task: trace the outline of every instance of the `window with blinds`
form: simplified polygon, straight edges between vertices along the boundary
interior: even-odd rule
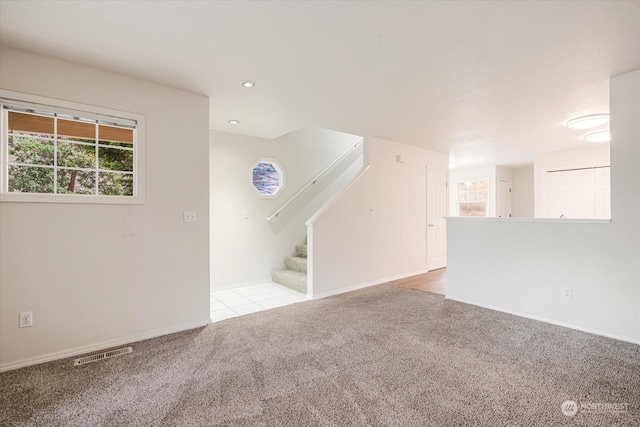
[[[141,189],[137,182],[140,174],[139,161],[138,121],[130,118],[104,115],[89,111],[71,110],[54,106],[26,102],[12,99],[0,98],[2,118],[2,154],[2,194],[59,195],[71,196],[76,200],[89,196],[105,198],[135,198]]]

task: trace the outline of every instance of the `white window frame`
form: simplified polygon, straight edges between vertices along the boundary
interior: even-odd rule
[[[251,168],[251,173],[252,173],[250,185],[258,196],[262,198],[277,198],[284,190],[286,186],[285,170],[282,166],[277,160],[273,158],[262,157],[254,162]],[[274,166],[279,175],[279,180],[278,189],[272,194],[264,194],[259,191],[256,187],[253,182],[253,170],[261,163],[268,163]]]
[[[105,108],[76,103],[0,89],[0,97],[4,102],[0,102],[0,104],[38,104],[39,107],[50,106],[52,112],[65,112],[88,118],[102,119],[107,118],[118,118],[136,122],[136,128],[134,132],[133,155],[133,177],[134,183],[132,196],[95,195],[75,194],[53,194],[31,193],[8,192],[8,155],[7,110],[1,107],[0,116],[0,202],[24,202],[94,204],[145,204],[145,119],[143,115],[134,113],[118,111]]]
[[[480,177],[482,178],[465,179],[461,179],[456,181],[455,191],[456,199],[456,213],[458,217],[467,218],[474,218],[473,217],[460,215],[460,203],[481,202],[485,202],[485,216],[479,217],[474,217],[477,218],[484,218],[489,217],[489,203],[491,195],[491,180],[487,177]],[[479,200],[473,201],[460,201],[459,198],[458,184],[465,184],[468,182],[479,182],[482,181],[487,181],[487,199],[483,201]]]

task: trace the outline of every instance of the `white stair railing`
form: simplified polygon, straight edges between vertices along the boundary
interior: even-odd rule
[[[283,211],[299,197],[307,191],[329,172],[343,159],[359,146],[363,143],[363,138],[360,138],[346,150],[302,188],[288,200],[276,211],[266,219],[270,222],[278,218],[281,212]]]

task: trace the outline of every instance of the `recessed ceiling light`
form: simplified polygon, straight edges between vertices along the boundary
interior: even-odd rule
[[[453,168],[455,167],[457,163],[455,162],[449,162],[449,168]]]
[[[574,118],[570,120],[566,123],[569,128],[574,129],[587,129],[596,127],[604,124],[609,122],[609,114],[596,114]]]
[[[227,122],[233,125],[238,125],[240,122],[237,120],[232,120],[234,119],[230,120]]]
[[[585,139],[589,142],[595,142],[593,143],[602,142],[608,142],[611,140],[611,136],[610,131],[606,130],[608,131],[597,132],[585,135]]]
[[[243,87],[247,88],[251,88],[255,86],[255,83],[251,81],[244,81],[242,84]]]

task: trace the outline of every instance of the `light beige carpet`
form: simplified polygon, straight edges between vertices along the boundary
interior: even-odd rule
[[[0,374],[0,426],[299,426],[547,426],[564,425],[627,426],[640,425],[640,346],[634,345],[450,301],[437,295],[390,285],[382,285],[326,299],[302,303],[219,322],[202,328],[133,344],[134,353],[75,368],[68,359]],[[577,414],[564,416],[560,406],[567,400],[576,401]]]

